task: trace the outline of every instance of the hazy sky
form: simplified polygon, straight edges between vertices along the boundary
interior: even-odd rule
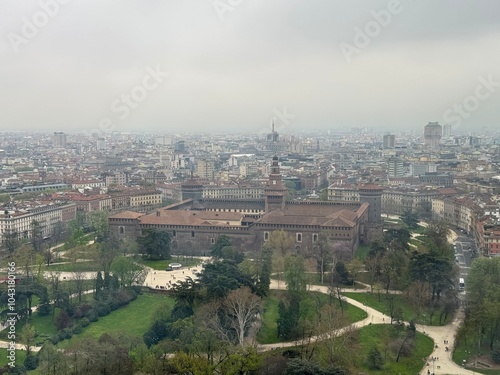
[[[447,122],[461,129],[500,125],[500,0],[405,0],[379,1],[357,0],[199,0],[43,0],[37,1],[1,0],[0,12],[0,131],[13,130],[109,131],[154,130],[177,132],[182,130],[263,131],[275,117],[276,126],[283,132],[305,129],[332,129],[342,127],[365,126],[382,130],[419,129],[429,121]]]

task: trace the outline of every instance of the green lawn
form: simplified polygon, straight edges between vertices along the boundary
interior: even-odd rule
[[[354,257],[355,258],[362,260],[366,257],[370,249],[370,246],[365,244],[358,246],[358,247],[355,252]]]
[[[51,271],[70,272],[74,272],[75,270],[83,272],[96,272],[101,269],[101,265],[94,261],[87,261],[83,262],[69,262],[62,264],[53,264],[47,267],[45,264],[42,268],[42,271],[50,272]]]
[[[183,268],[193,267],[198,265],[203,261],[199,258],[188,257],[182,256],[177,256],[173,255],[170,260],[160,260],[156,261],[148,260],[140,260],[140,262],[146,266],[153,268],[155,270],[164,270],[172,263],[181,263]]]
[[[57,330],[52,320],[52,315],[45,316],[41,317],[35,312],[34,312],[29,323],[35,327],[35,331],[37,335],[36,341],[44,341],[44,339],[57,333]],[[16,324],[16,331],[19,335],[24,326],[24,322],[20,322]],[[7,339],[7,331],[5,330],[0,333],[0,339],[5,340]],[[55,316],[59,313],[59,309],[56,309]],[[22,341],[18,340],[19,344]]]
[[[281,342],[277,335],[277,330],[278,308],[279,300],[287,293],[284,291],[272,290],[267,298],[264,299],[264,312],[262,317],[263,321],[257,336],[257,341],[262,344],[267,344]],[[365,311],[349,304],[345,303],[344,312],[347,316],[350,323],[364,319],[367,316]],[[311,296],[315,299],[318,298],[321,304],[326,304],[329,300],[329,296],[323,293],[315,292],[308,292],[307,296]],[[334,302],[336,306],[339,306],[338,302],[335,298]]]
[[[88,327],[84,328],[83,332],[74,336],[69,340],[65,340],[58,344],[58,348],[66,348],[84,337],[92,337],[98,339],[104,333],[111,333],[116,332],[128,334],[140,337],[148,330],[152,322],[152,315],[157,307],[166,302],[172,308],[175,302],[172,298],[167,297],[163,295],[150,293],[152,294],[147,294],[139,295],[137,299],[131,302],[127,305],[112,312],[108,316],[100,317],[97,322],[91,323]]]
[[[389,315],[389,305],[384,291],[381,291],[380,296],[376,293],[371,294],[370,292],[365,293],[343,292],[346,297],[351,298],[359,302],[364,303],[368,306]],[[427,314],[423,314],[419,316],[416,315],[413,309],[405,300],[402,295],[392,295],[395,299],[395,306],[400,307],[403,312],[403,317],[405,321],[413,320],[419,324],[429,325],[429,319]],[[440,313],[438,310],[433,317],[431,325],[439,326],[439,317]],[[444,324],[448,324],[452,317],[450,314]]]
[[[16,368],[18,364],[19,365],[23,364],[26,357],[26,351],[22,350],[16,350],[16,352],[15,356],[16,356],[15,362]],[[3,367],[7,365],[10,361],[7,357],[7,349],[0,349],[0,367]]]
[[[406,357],[400,357],[399,362],[395,362],[396,356],[393,351],[387,347],[393,345],[396,337],[391,335],[394,328],[390,325],[381,325],[371,325],[363,327],[359,331],[359,347],[357,351],[360,359],[359,364],[359,369],[366,373],[378,375],[418,374],[424,367],[426,363],[424,359],[432,353],[434,345],[433,340],[427,336],[418,332],[415,337],[414,348],[410,356]],[[366,365],[366,361],[369,351],[374,347],[378,348],[384,359],[383,370],[369,370]]]
[[[477,340],[477,336],[469,336],[466,345],[463,339],[457,342],[455,349],[452,356],[453,361],[458,364],[462,366],[464,359],[467,363],[476,362],[478,354]],[[496,375],[500,374],[500,370],[496,369],[497,370],[478,369],[474,368],[474,372],[490,375]],[[484,340],[481,350],[481,354],[483,355],[487,354],[489,356],[491,355],[487,340]]]

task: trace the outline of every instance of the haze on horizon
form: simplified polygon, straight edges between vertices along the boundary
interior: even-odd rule
[[[50,0],[30,1],[4,0],[0,5],[0,131],[29,130],[83,132],[115,130],[126,131],[260,131],[270,127],[272,118],[283,133],[309,129],[331,129],[360,126],[381,130],[421,129],[429,120],[445,123],[447,118],[460,123],[453,126],[473,129],[500,125],[500,18],[500,2],[494,0],[390,1],[286,0],[144,1]],[[473,107],[456,117],[455,103]],[[360,42],[357,30],[372,32],[373,36]]]

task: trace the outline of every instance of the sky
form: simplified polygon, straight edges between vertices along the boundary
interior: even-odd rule
[[[112,131],[207,132],[262,132],[269,129],[273,120],[280,133],[361,127],[382,131],[420,129],[431,120],[451,124],[454,129],[466,130],[500,126],[500,2],[496,0],[392,0],[388,1],[348,0],[62,0],[2,0],[0,6],[0,131],[48,131],[85,132],[102,135]]]

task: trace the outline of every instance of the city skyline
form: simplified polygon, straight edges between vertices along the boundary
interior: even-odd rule
[[[455,131],[498,126],[499,109],[496,105],[500,83],[499,53],[496,43],[500,34],[500,25],[495,16],[500,9],[500,4],[490,1],[479,4],[469,1],[413,2],[409,1],[339,2],[314,2],[215,1],[199,4],[191,1],[140,3],[136,1],[128,4],[46,0],[21,4],[13,1],[4,2],[0,7],[1,34],[0,53],[3,63],[0,73],[2,108],[0,112],[0,131],[57,131],[105,134],[114,131],[203,132],[264,132],[270,129],[273,119],[280,133],[362,127],[382,131],[421,130],[429,121],[453,125]]]

